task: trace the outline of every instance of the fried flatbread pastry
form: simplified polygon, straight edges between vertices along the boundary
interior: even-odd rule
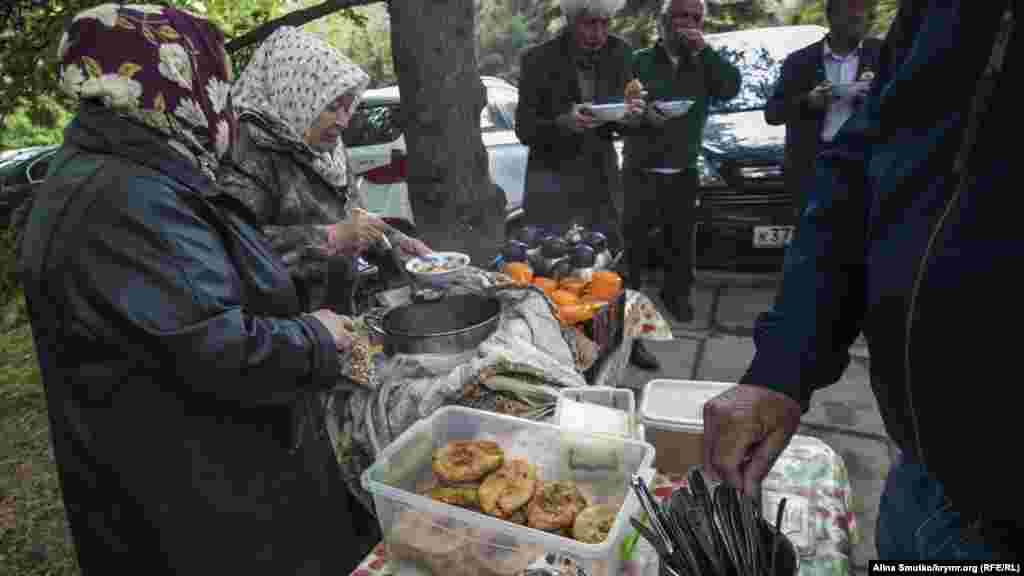
[[[500,518],[507,519],[514,513],[526,506],[534,495],[537,483],[537,471],[535,466],[524,459],[512,459],[507,461],[497,470],[488,476],[481,485],[479,491],[480,507],[483,512]]]
[[[498,444],[492,441],[454,441],[434,451],[431,469],[440,481],[447,484],[464,484],[478,481],[501,466],[505,455]]]
[[[608,505],[594,505],[586,508],[578,514],[573,524],[572,537],[580,542],[598,544],[606,540],[615,520],[618,510]]]
[[[555,482],[542,482],[536,492],[528,507],[528,525],[534,528],[547,531],[564,531],[571,528],[576,517],[588,505],[576,484],[570,481],[557,481]]]
[[[442,485],[434,487],[429,493],[429,497],[435,500],[459,507],[474,509],[479,509],[480,502],[479,495],[479,486],[471,484],[465,485]]]

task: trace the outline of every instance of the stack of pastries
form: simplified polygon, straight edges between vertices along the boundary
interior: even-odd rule
[[[432,470],[436,483],[424,493],[432,499],[525,526],[595,544],[605,542],[618,512],[617,506],[589,505],[575,483],[570,481],[545,481],[538,479],[537,466],[522,458],[507,458],[502,448],[494,441],[476,440],[472,441],[453,441],[434,451],[432,458]],[[509,576],[517,574],[545,551],[519,542],[496,542],[491,538],[482,538],[479,531],[449,518],[440,521],[422,512],[410,510],[403,513],[394,526],[396,532],[389,542],[392,556],[426,565],[434,574],[479,574]]]

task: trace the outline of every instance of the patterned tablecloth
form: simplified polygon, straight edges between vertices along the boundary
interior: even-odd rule
[[[764,516],[774,521],[779,500],[784,496],[787,500],[784,531],[801,553],[800,576],[839,576],[851,573],[849,557],[853,546],[860,542],[859,530],[852,506],[851,486],[843,459],[824,442],[814,438],[797,436],[776,463],[763,485]],[[626,345],[633,338],[672,340],[671,328],[648,298],[641,293],[629,291],[627,300],[626,315]],[[632,576],[657,576],[657,556],[641,537],[633,551],[633,558],[625,563],[625,574]],[[398,570],[389,563],[385,545],[381,544],[352,572],[351,576],[398,576]],[[652,485],[656,496],[664,499],[676,489],[685,486],[685,477],[656,473]],[[601,383],[622,367],[618,365],[628,359],[628,345],[618,362],[610,362]]]

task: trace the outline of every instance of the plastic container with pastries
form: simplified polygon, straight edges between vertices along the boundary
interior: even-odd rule
[[[623,541],[630,530],[629,517],[637,513],[640,507],[627,485],[633,474],[650,475],[655,449],[648,443],[634,439],[590,434],[550,424],[450,405],[413,425],[388,446],[362,477],[362,485],[373,495],[375,507],[393,566],[401,574],[512,576],[554,557],[572,562],[588,576],[610,576],[621,574]],[[603,504],[621,507],[606,541],[593,545],[437,501],[419,493],[433,481],[432,458],[434,450],[456,440],[492,440],[502,446],[506,458],[524,458],[536,466],[540,481],[566,480],[575,482],[590,504]]]

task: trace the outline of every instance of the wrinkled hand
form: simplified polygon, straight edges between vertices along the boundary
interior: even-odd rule
[[[570,112],[559,117],[558,122],[569,129],[578,133],[597,127],[600,123],[590,110],[586,104],[574,104]]]
[[[388,228],[387,224],[378,217],[358,208],[353,208],[345,220],[327,227],[328,239],[328,252],[333,255],[354,256],[365,252],[368,247],[380,241]]]
[[[398,240],[398,246],[406,253],[413,256],[426,256],[434,252],[426,243],[418,239],[402,234]]]
[[[631,99],[625,102],[626,112],[626,120],[633,120],[643,116],[647,109],[647,102],[642,98],[637,98],[635,99]]]
[[[704,467],[714,476],[742,490],[745,495],[754,496],[759,493],[760,484],[799,427],[802,412],[799,403],[780,393],[758,386],[738,385],[722,393],[706,403],[703,410],[704,430]]]
[[[681,35],[686,41],[690,49],[694,54],[698,54],[704,50],[707,46],[706,42],[701,31],[697,29],[689,28],[680,31]]]
[[[337,350],[342,351],[351,349],[355,341],[354,325],[350,319],[344,316],[339,315],[328,309],[321,309],[310,314],[315,318],[322,323],[331,335],[334,341]]]
[[[806,97],[811,108],[819,110],[824,110],[830,105],[833,98],[831,81],[825,80],[809,92]]]

